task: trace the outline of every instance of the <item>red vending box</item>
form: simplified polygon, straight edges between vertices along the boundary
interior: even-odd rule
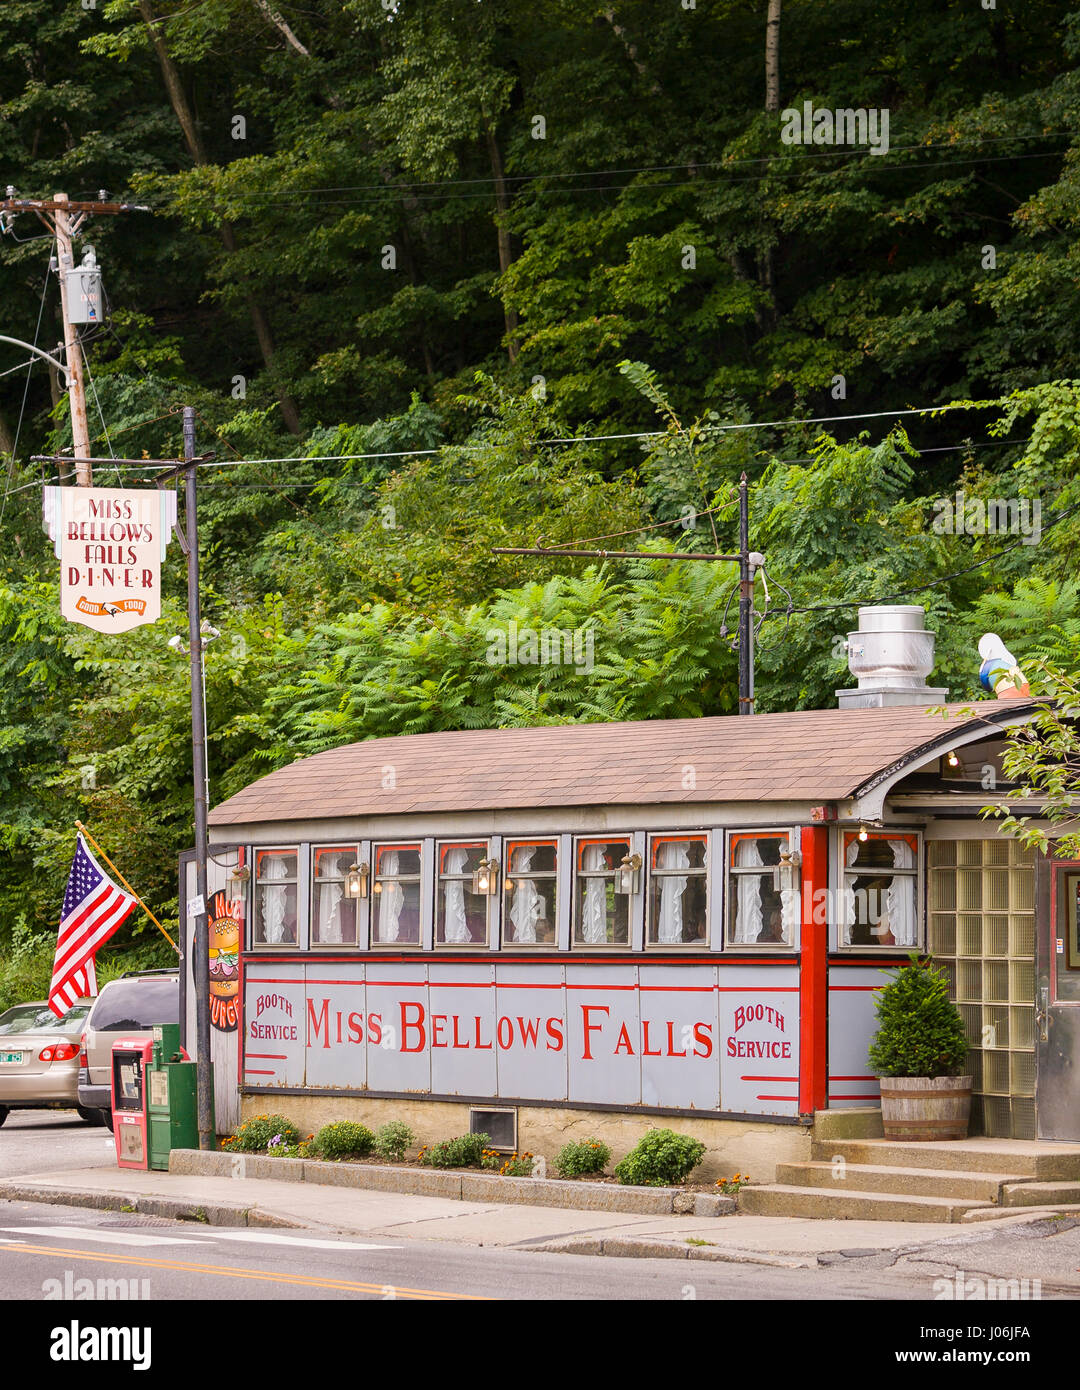
[[[149,1169],[149,1143],[146,1092],[146,1074],[152,1059],[154,1043],[152,1039],[118,1039],[112,1046],[111,1080],[113,1125],[118,1167],[133,1169]]]

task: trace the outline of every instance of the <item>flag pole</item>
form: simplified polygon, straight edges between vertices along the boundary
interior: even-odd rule
[[[128,891],[135,899],[177,952],[179,955],[179,948],[157,918],[112,862],[85,825],[79,820],[75,820],[76,827],[90,842],[94,848]]]

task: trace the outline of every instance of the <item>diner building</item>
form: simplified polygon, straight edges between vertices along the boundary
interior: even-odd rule
[[[1031,702],[990,699],[933,712],[938,695],[915,677],[867,672],[841,708],[732,717],[445,732],[363,741],[293,762],[234,795],[211,812],[210,937],[218,1130],[263,1110],[286,1113],[308,1131],[331,1120],[406,1121],[422,1142],[481,1129],[501,1145],[551,1157],[568,1138],[603,1137],[618,1158],[650,1127],[668,1125],[706,1141],[706,1176],[745,1170],[767,1180],[778,1161],[807,1157],[816,1113],[878,1105],[867,1049],[875,1027],[874,995],[912,952],[930,952],[946,970],[968,1029],[975,1086],[973,1132],[998,1137],[1080,1139],[1080,1112],[1066,1091],[1080,1037],[1073,1024],[1080,996],[1076,911],[1080,867],[1036,857],[979,812],[1008,793],[1000,759],[1009,729],[1030,718]],[[181,902],[194,894],[194,864],[183,857]],[[194,1023],[190,966],[184,973],[189,1027]]]

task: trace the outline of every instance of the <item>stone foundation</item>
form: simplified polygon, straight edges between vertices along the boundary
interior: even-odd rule
[[[775,1181],[777,1163],[811,1161],[811,1131],[807,1126],[752,1121],[678,1117],[546,1107],[518,1106],[518,1149],[542,1156],[550,1163],[565,1143],[596,1137],[608,1145],[612,1154],[609,1170],[651,1129],[666,1128],[705,1142],[706,1156],[692,1176],[695,1181],[710,1182],[739,1173],[750,1176],[755,1183]],[[373,1130],[392,1120],[404,1121],[414,1132],[417,1147],[469,1132],[469,1105],[407,1098],[387,1099],[310,1096],[241,1096],[241,1119],[264,1113],[278,1113],[294,1121],[304,1138],[326,1124],[345,1120],[361,1123]]]

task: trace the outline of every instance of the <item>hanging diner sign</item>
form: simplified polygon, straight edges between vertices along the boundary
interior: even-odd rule
[[[160,618],[160,569],[176,516],[176,492],[141,488],[94,488],[45,486],[43,500],[43,522],[61,565],[61,613],[67,620],[83,624],[99,632],[121,633]]]

